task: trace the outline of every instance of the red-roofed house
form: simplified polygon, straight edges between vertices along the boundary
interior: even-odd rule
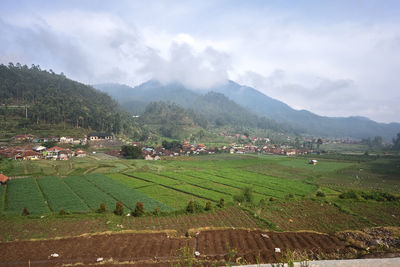
[[[5,185],[3,184],[7,184],[6,183],[9,178],[6,176],[0,173],[0,184]]]

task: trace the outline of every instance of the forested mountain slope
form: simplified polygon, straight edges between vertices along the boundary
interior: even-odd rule
[[[230,81],[224,85],[213,88],[211,90],[222,93],[232,100],[258,114],[266,116],[280,122],[291,124],[296,129],[301,132],[318,136],[343,137],[350,137],[359,139],[377,136],[382,136],[386,141],[390,141],[400,130],[400,123],[378,123],[367,118],[355,116],[349,117],[332,117],[320,116],[306,110],[296,110],[281,101],[274,99],[250,87],[240,85],[232,81]]]
[[[116,99],[118,99],[122,107],[136,114],[144,112],[146,103],[161,101],[174,103],[184,108],[189,112],[196,114],[205,119],[210,127],[214,126],[219,127],[225,126],[238,127],[246,127],[250,128],[267,129],[277,132],[293,132],[292,128],[286,124],[282,124],[262,116],[257,115],[228,98],[223,94],[215,92],[210,92],[203,94],[188,89],[179,84],[175,84],[163,85],[156,81],[152,80],[133,88],[124,85],[114,84],[110,84],[94,85],[94,87],[110,94]]]
[[[209,121],[213,117],[215,125],[234,124],[243,124],[252,127],[268,127],[280,131],[286,131],[310,135],[341,138],[346,137],[361,139],[370,137],[381,136],[388,142],[400,131],[400,123],[379,123],[363,117],[332,117],[320,116],[306,110],[296,110],[281,101],[274,99],[250,87],[240,85],[232,81],[205,91],[193,91],[177,83],[164,85],[156,81],[152,80],[133,88],[116,84],[96,85],[95,87],[107,92],[120,101],[123,106],[130,110],[134,109],[138,113],[143,112],[146,103],[153,101],[170,101],[178,104],[186,108],[191,108],[197,112],[201,112]],[[226,98],[223,102],[222,97]]]
[[[118,105],[110,96],[91,87],[67,78],[62,74],[56,74],[50,70],[50,71],[41,70],[39,66],[32,65],[31,67],[9,64],[8,66],[0,65],[0,114],[2,121],[2,126],[3,130],[14,127],[33,128],[37,125],[57,125],[65,128],[76,127],[87,129],[114,133],[129,132],[135,131],[136,127],[130,115],[119,110]]]

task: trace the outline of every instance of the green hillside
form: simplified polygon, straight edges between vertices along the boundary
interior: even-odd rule
[[[163,85],[156,81],[152,80],[134,88],[128,86],[116,84],[108,84],[94,85],[98,89],[108,93],[119,102],[124,109],[135,114],[145,114],[150,111],[145,105],[152,102],[169,102],[174,103],[180,107],[182,112],[189,115],[196,124],[205,128],[205,124],[210,129],[225,127],[232,128],[239,132],[244,129],[261,130],[269,130],[270,132],[285,133],[294,133],[292,129],[289,125],[276,122],[263,116],[259,116],[231,100],[223,94],[214,92],[210,92],[203,94],[189,90],[178,84]],[[177,117],[170,116],[164,119],[173,124],[179,124],[180,118],[177,122],[173,122]],[[152,120],[141,120],[146,124],[152,124]],[[163,116],[162,112],[157,116]]]
[[[139,130],[130,115],[119,110],[118,105],[110,96],[84,84],[68,79],[62,74],[56,74],[52,71],[41,70],[39,66],[33,65],[29,67],[11,63],[7,66],[0,64],[0,121],[1,135],[5,136],[19,132],[45,132],[51,129],[81,129],[77,132],[93,130],[114,133],[129,133]]]

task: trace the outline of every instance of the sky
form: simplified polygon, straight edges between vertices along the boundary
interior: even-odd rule
[[[225,83],[229,79],[244,85],[251,86],[271,97],[282,101],[296,109],[305,109],[323,116],[364,116],[380,122],[400,122],[400,0],[336,0],[250,1],[232,0],[168,1],[103,0],[35,1],[1,0],[0,5],[0,63],[7,64],[11,62],[29,65],[34,64],[57,73],[63,72],[69,78],[88,84],[115,82],[135,86],[153,78],[163,83],[179,82],[193,89],[205,89]]]

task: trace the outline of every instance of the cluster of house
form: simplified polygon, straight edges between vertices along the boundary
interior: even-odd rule
[[[208,148],[203,144],[192,144],[188,141],[184,141],[182,148],[173,150],[169,150],[162,147],[151,148],[147,147],[143,147],[141,145],[140,143],[133,143],[134,146],[138,146],[142,147],[142,151],[142,157],[147,160],[156,160],[160,159],[160,156],[175,156],[207,154],[214,154],[217,152],[221,152],[233,154],[260,153],[266,153],[287,156],[309,154],[313,152],[305,149],[297,149],[291,148],[287,146],[276,146],[271,144],[263,146],[249,145],[244,145],[233,143],[228,146],[223,146],[212,148]]]
[[[80,149],[72,150],[63,148],[56,146],[49,148],[39,145],[34,147],[28,146],[4,147],[0,148],[0,155],[7,158],[17,160],[36,160],[40,159],[55,160],[66,160],[72,157],[82,157],[86,156],[86,152]]]
[[[59,136],[39,137],[35,136],[31,134],[22,134],[12,137],[12,140],[17,143],[25,142],[40,143],[44,143],[49,141],[53,141],[61,144],[84,145],[88,143],[86,142],[93,141],[93,142],[100,141],[109,141],[113,140],[113,136],[112,134],[102,133],[91,133],[87,137],[80,138],[76,138],[65,136],[57,137]]]
[[[31,134],[21,134],[13,137],[12,136],[12,140],[16,143],[26,142],[35,143],[43,143],[47,142],[52,141],[63,144],[84,145],[86,144],[88,139],[86,138],[75,138],[62,136],[62,137],[55,136],[43,137],[38,137]]]

